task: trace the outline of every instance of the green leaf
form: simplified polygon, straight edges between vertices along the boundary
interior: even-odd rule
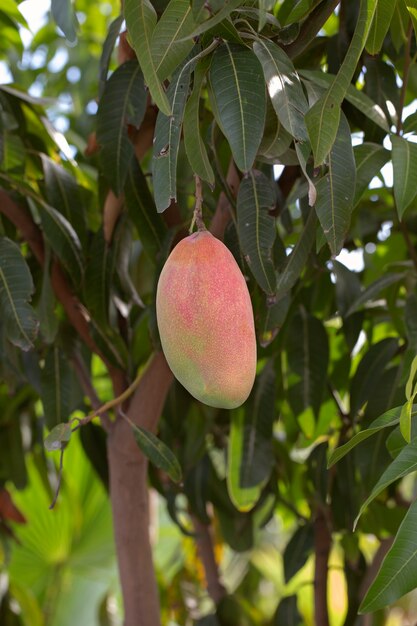
[[[350,128],[345,116],[341,113],[339,128],[332,147],[328,156],[328,172],[316,183],[317,197],[315,209],[331,251],[335,257],[342,248],[350,223],[354,197],[356,174],[356,168],[351,140]]]
[[[218,24],[228,17],[229,14],[241,4],[241,0],[224,0],[222,9],[214,15],[197,27],[188,37],[193,39],[199,35],[211,29]]]
[[[119,196],[123,189],[129,165],[134,155],[134,147],[128,136],[128,124],[139,128],[145,113],[147,101],[147,96],[140,67],[136,61],[132,60],[125,63],[115,70],[106,85],[98,107],[97,120],[97,140],[102,148],[100,156],[103,171],[116,195]]]
[[[184,116],[184,141],[186,153],[191,166],[194,172],[204,180],[213,185],[215,180],[214,175],[200,131],[200,120],[199,116],[200,98],[204,80],[208,67],[206,62],[202,61],[195,66],[193,91],[186,105]]]
[[[115,254],[114,247],[109,245],[104,238],[103,229],[100,229],[93,237],[90,245],[88,262],[85,270],[84,291],[84,300],[90,315],[101,328],[106,328],[109,322],[110,296],[110,291],[115,269]]]
[[[321,403],[327,380],[327,372],[329,356],[329,350],[327,333],[321,321],[309,314],[304,307],[300,307],[298,313],[292,317],[286,340],[287,357],[290,370],[296,375],[297,382],[290,387],[289,391],[293,405],[299,414],[309,407],[313,409],[315,416],[319,415]]]
[[[171,450],[157,437],[149,431],[132,424],[133,431],[136,442],[143,454],[157,467],[167,473],[172,480],[177,483],[182,480],[182,472],[178,460]]]
[[[295,5],[294,6],[288,16],[286,17],[285,22],[286,24],[290,24],[294,22],[297,22],[311,13],[315,7],[319,4],[321,0],[297,0],[291,4]]]
[[[45,257],[43,269],[42,288],[40,298],[37,309],[40,325],[40,332],[43,339],[46,344],[51,344],[55,340],[59,325],[59,319],[55,312],[56,301],[50,278],[50,270],[51,250],[49,244],[45,248]]]
[[[314,548],[314,532],[312,524],[304,524],[297,529],[286,546],[283,557],[284,573],[285,582],[289,582],[294,575],[304,566],[310,554]]]
[[[361,0],[360,11],[356,28],[347,53],[337,75],[328,90],[313,106],[308,112],[305,119],[313,151],[315,166],[320,165],[329,153],[335,140],[339,128],[341,105],[348,89],[367,38],[377,3],[376,0]]]
[[[23,15],[20,11],[14,0],[2,0],[1,10],[6,13],[9,18],[15,21],[26,28],[29,29],[28,23],[27,22]]]
[[[275,417],[275,383],[276,375],[273,361],[268,361],[257,379],[253,390],[245,408],[245,418],[243,426],[243,452],[240,467],[240,487],[249,488],[265,484],[270,476],[274,461],[272,444],[273,432],[273,425]]]
[[[401,220],[405,211],[417,196],[417,144],[395,135],[391,135],[392,147],[393,174],[394,178],[394,193],[398,215]]]
[[[395,9],[396,1],[388,0],[378,0],[373,20],[371,26],[366,44],[366,50],[372,55],[376,55],[381,49],[386,35],[387,35]]]
[[[354,531],[359,519],[366,508],[381,492],[394,482],[407,475],[417,470],[417,438],[414,438],[410,443],[403,448],[394,460],[383,473],[366,500],[362,505],[354,523]]]
[[[43,203],[38,206],[41,219],[42,228],[46,238],[50,246],[68,272],[74,284],[80,285],[84,269],[84,263],[79,239],[71,223],[60,213],[45,203]]]
[[[75,43],[77,40],[77,34],[76,32],[78,24],[71,0],[51,0],[51,12],[54,19],[59,28],[62,30],[65,36],[70,43]]]
[[[390,158],[390,154],[388,150],[384,149],[381,145],[373,143],[363,143],[354,147],[354,153],[356,165],[356,180],[355,195],[352,206],[356,207],[359,201],[373,179]]]
[[[154,138],[152,168],[154,193],[155,201],[158,212],[163,212],[168,208],[172,200],[177,200],[177,163],[185,105],[189,88],[192,65],[196,62],[195,58],[185,63],[176,73],[168,89],[167,95],[172,109],[172,115],[167,116],[160,110],[156,123]]]
[[[263,156],[267,159],[274,160],[285,152],[289,147],[292,141],[292,137],[285,129],[279,120],[273,107],[270,99],[268,96],[267,102],[265,126],[262,140],[259,149],[259,155]]]
[[[145,177],[136,159],[133,159],[130,164],[127,175],[125,190],[125,200],[129,215],[135,226],[141,242],[150,260],[155,264],[156,258],[162,246],[166,230],[165,225],[157,211]]]
[[[41,378],[41,398],[43,406],[45,419],[48,429],[51,429],[62,422],[67,422],[72,408],[72,372],[70,364],[66,355],[57,346],[53,346],[47,352]]]
[[[412,400],[417,390],[417,385],[414,384],[417,371],[417,355],[413,360],[411,364],[409,375],[406,385],[406,390],[405,388],[406,396],[407,400]]]
[[[124,18],[122,14],[121,14],[111,22],[103,47],[100,59],[99,78],[99,100],[101,99],[106,84],[109,67],[111,58]]]
[[[151,48],[151,40],[157,21],[157,16],[154,8],[149,0],[125,0],[124,5],[124,13],[128,30],[144,76],[145,82],[149,88],[152,97],[155,101],[161,112],[168,116],[171,114],[171,109],[163,86],[157,74]]]
[[[307,165],[310,159],[311,153],[311,147],[308,141],[302,142],[295,142],[295,146],[297,158],[303,173],[307,181],[308,185],[308,202],[309,206],[313,206],[316,204],[317,196],[317,191],[310,174],[307,169]]]
[[[402,406],[391,409],[373,421],[368,428],[357,433],[350,439],[350,441],[335,449],[330,455],[328,461],[328,469],[336,463],[355,447],[366,439],[379,432],[383,429],[398,425],[399,423]],[[417,405],[414,405],[413,410],[413,415],[417,413]]]
[[[248,172],[253,165],[263,134],[266,109],[266,99],[265,88],[261,65],[255,55],[247,48],[234,44],[223,43],[214,53],[210,69],[209,77],[214,104],[219,116],[221,127],[229,142],[236,164],[242,172]]]
[[[48,203],[62,214],[73,227],[77,234],[80,242],[85,243],[87,234],[86,231],[86,209],[83,205],[80,191],[76,181],[67,170],[60,166],[45,155],[41,154],[43,168],[45,179],[45,192]]]
[[[286,265],[278,276],[276,290],[276,295],[282,295],[286,293],[295,285],[303,270],[312,248],[316,235],[317,218],[314,210],[310,210],[305,226],[293,250],[289,256]]]
[[[256,280],[260,286],[267,294],[271,295],[275,294],[276,277],[273,259],[273,249],[276,236],[276,229],[275,218],[268,213],[275,207],[276,200],[274,187],[269,179],[260,172],[251,170],[247,176],[243,179],[239,187],[237,202],[237,213],[239,240],[242,252]]]
[[[386,288],[398,282],[404,278],[404,274],[400,273],[394,274],[387,274],[378,279],[361,292],[362,293],[354,300],[345,314],[345,318],[360,309],[363,305],[372,300]]]
[[[1,165],[2,163],[2,169],[8,172],[18,174],[23,172],[25,166],[26,154],[24,143],[19,136],[5,131],[3,138],[2,155]]]
[[[307,140],[308,136],[304,120],[305,115],[308,109],[308,104],[303,91],[299,77],[291,61],[282,49],[272,42],[260,40],[253,43],[253,49],[262,65],[269,94],[277,115],[285,129],[296,139],[303,141]]]
[[[171,0],[154,29],[151,41],[151,52],[157,75],[160,80],[166,79],[183,61],[194,45],[192,37],[185,39],[191,35],[195,27],[195,24],[190,4],[188,0]]]
[[[417,37],[417,0],[405,0],[405,2],[406,6],[411,18],[413,25],[414,30]]]
[[[368,95],[357,89],[354,85],[350,84],[345,95],[346,100],[358,109],[362,113],[377,125],[388,133],[390,129],[385,115],[381,107],[372,100]],[[327,87],[333,84],[336,76],[316,70],[300,70],[300,75],[320,86]]]
[[[30,350],[37,335],[39,325],[33,308],[28,303],[34,290],[33,280],[28,267],[17,245],[3,236],[0,240],[0,310],[1,318],[5,325],[6,334],[9,341],[23,350]]]
[[[267,21],[268,12],[274,8],[275,2],[274,0],[259,0],[259,11],[258,30],[259,33],[264,27]]]
[[[278,606],[272,622],[272,626],[300,626],[303,620],[298,610],[297,605],[297,595],[291,595],[283,598],[280,602]]]
[[[62,446],[70,441],[71,435],[72,433],[71,428],[71,424],[67,422],[58,424],[51,430],[50,434],[46,437],[44,441],[44,445],[47,451],[50,452],[61,450]]]
[[[359,610],[362,613],[374,612],[394,602],[402,596],[415,588],[417,565],[417,501],[414,501],[401,524],[392,546],[385,558],[375,579],[368,590]]]
[[[231,423],[227,457],[228,461],[227,470],[227,487],[230,498],[236,508],[242,512],[250,511],[258,501],[261,495],[262,486],[258,485],[251,487],[242,487],[240,474],[245,451],[244,447],[245,437],[244,429],[245,421],[245,411],[242,407],[231,411]]]

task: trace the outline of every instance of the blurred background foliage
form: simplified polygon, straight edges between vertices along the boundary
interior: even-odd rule
[[[319,247],[290,298],[270,311],[252,276],[249,282],[261,345],[259,371],[265,382],[270,366],[277,382],[265,410],[278,416],[269,453],[273,461],[259,501],[251,512],[236,511],[225,482],[231,480],[227,454],[233,432],[244,419],[244,409],[227,413],[196,405],[178,384],[173,384],[160,424],[160,435],[179,458],[186,479],[180,489],[151,467],[153,539],[163,624],[183,626],[313,624],[314,535],[312,517],[331,498],[333,545],[330,557],[329,593],[331,626],[406,626],[417,613],[417,598],[414,592],[388,609],[376,612],[369,622],[357,617],[358,592],[381,541],[395,534],[416,491],[413,477],[392,486],[365,511],[355,535],[350,530],[361,504],[390,460],[382,435],[370,439],[329,473],[326,469],[327,447],[350,430],[349,417],[365,426],[389,408],[403,403],[405,382],[417,344],[415,275],[392,198],[392,170],[389,165],[363,194],[342,253],[329,265],[329,251]],[[3,626],[121,625],[122,615],[113,542],[104,446],[97,424],[87,427],[69,444],[59,502],[53,513],[48,510],[56,484],[58,459],[43,450],[44,429],[60,421],[50,408],[47,365],[53,358],[63,359],[68,415],[88,412],[89,405],[64,358],[76,341],[59,304],[49,297],[47,272],[42,272],[22,245],[36,285],[34,305],[39,315],[43,342],[35,352],[17,353],[1,330],[0,445],[0,484],[3,488],[0,512],[0,622]],[[76,0],[77,43],[69,43],[51,18],[49,2],[4,0],[0,6],[0,81],[2,178],[10,189],[37,202],[40,194],[57,193],[46,181],[54,172],[82,209],[89,231],[81,224],[79,232],[93,285],[96,269],[92,260],[102,252],[101,208],[108,186],[99,170],[99,155],[86,156],[89,135],[95,130],[99,93],[107,76],[100,59],[111,22],[119,16],[119,2]],[[133,373],[145,362],[156,340],[152,304],[160,257],[155,264],[149,243],[141,242],[125,217],[116,231],[117,250],[111,290],[129,306],[129,347],[108,334],[104,346]],[[358,83],[394,122],[399,103],[404,45],[404,13],[397,10],[381,57],[366,56]],[[190,530],[188,504],[204,520],[207,501],[214,520],[215,552],[228,595],[216,610],[204,587],[204,574]],[[301,68],[317,68],[324,53],[331,72],[337,72],[356,23],[357,3],[344,2],[342,26],[333,14],[307,56],[297,60]],[[298,242],[306,209],[305,181],[299,180],[280,215],[279,230],[286,251]],[[344,107],[356,143],[363,138],[381,144],[386,134],[348,103]],[[178,199],[186,222],[194,199],[192,171],[181,145],[178,168]],[[208,141],[214,143],[218,168],[225,173],[231,152],[223,137],[210,137],[210,109],[205,92],[201,124]],[[406,98],[409,132],[415,133],[416,64],[412,62]],[[111,397],[110,383],[99,361],[92,359],[92,380],[102,402]],[[207,217],[213,214],[221,188],[218,184],[212,195],[206,188]],[[314,393],[307,404],[299,389],[305,369]],[[226,241],[241,262],[233,226],[226,232]],[[85,290],[83,298],[100,319],[100,303]],[[0,232],[15,240],[15,229],[3,219]],[[277,2],[276,9],[284,23],[289,2]],[[375,287],[375,280],[396,272],[402,276]],[[415,214],[408,212],[406,223],[415,239]],[[265,154],[259,167],[271,174],[272,162]],[[162,231],[165,255],[173,236]],[[361,303],[358,296],[373,284],[373,291]],[[143,171],[149,174],[149,154],[143,161]],[[112,304],[111,316],[116,317],[121,306]],[[118,65],[113,53],[110,72]],[[89,364],[92,357],[78,348]],[[152,3],[161,11],[165,2]]]

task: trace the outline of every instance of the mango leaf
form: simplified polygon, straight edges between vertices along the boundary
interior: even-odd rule
[[[366,508],[381,492],[394,482],[407,475],[417,470],[417,438],[415,438],[403,448],[394,460],[383,473],[366,500],[362,505],[354,523],[354,531],[359,519]]]
[[[305,226],[293,250],[290,254],[287,262],[280,274],[278,276],[276,290],[276,295],[283,295],[289,291],[295,284],[300,276],[304,268],[314,243],[316,234],[317,218],[314,210],[310,210]]]
[[[53,346],[47,352],[41,378],[41,400],[43,405],[45,421],[49,430],[62,422],[67,422],[72,408],[72,373],[71,366],[66,355],[57,346]]]
[[[245,410],[245,418],[243,426],[244,433],[242,442],[243,452],[240,469],[240,487],[247,488],[256,487],[264,484],[269,478],[274,462],[272,443],[273,424],[275,417],[275,383],[276,375],[273,362],[269,360],[257,378],[253,391],[247,402]]]
[[[285,24],[290,24],[293,22],[297,22],[311,13],[315,7],[319,4],[321,0],[297,0],[291,4],[295,5],[285,19]]]
[[[339,128],[341,105],[350,84],[367,38],[376,7],[377,0],[361,0],[360,9],[357,25],[348,50],[341,67],[337,75],[328,90],[313,106],[306,115],[305,120],[313,151],[315,167],[320,165],[329,153],[335,140]]]
[[[65,36],[70,43],[75,43],[77,40],[77,36],[76,32],[78,24],[72,4],[71,0],[51,0],[51,12],[54,19],[59,28],[62,30]]]
[[[375,12],[366,44],[366,49],[369,54],[376,55],[381,49],[386,35],[387,35],[395,9],[396,3],[391,0],[378,0],[377,6]]]
[[[245,47],[234,44],[223,43],[214,53],[210,69],[209,77],[214,104],[219,116],[221,128],[229,142],[235,162],[241,171],[248,172],[253,165],[263,134],[266,109],[266,99],[265,88],[261,65],[255,55]]]
[[[84,269],[84,264],[80,241],[71,223],[59,212],[44,202],[38,206],[43,231],[50,246],[68,272],[74,284],[80,285]]]
[[[139,128],[146,110],[147,96],[140,67],[136,61],[132,60],[122,64],[112,75],[106,84],[98,109],[97,118],[97,140],[102,149],[100,154],[102,169],[115,194],[119,196],[123,189],[129,165],[134,155],[134,147],[128,136],[128,124]]]
[[[327,372],[329,356],[328,336],[320,320],[307,313],[304,307],[300,307],[298,313],[292,318],[286,340],[286,346],[289,368],[297,377],[297,382],[288,390],[299,414],[309,407],[313,409],[315,415],[318,416],[327,379]]]
[[[45,192],[48,203],[62,214],[66,219],[74,228],[80,241],[84,244],[86,241],[86,208],[84,207],[79,188],[75,179],[67,170],[60,166],[44,154],[41,154],[41,157],[45,180]]]
[[[243,512],[250,511],[258,501],[261,495],[262,489],[261,485],[246,487],[241,486],[241,481],[240,472],[245,452],[244,448],[245,434],[244,436],[245,411],[242,407],[231,411],[231,423],[228,447],[227,482],[228,493],[233,504],[239,511]]]
[[[15,0],[2,0],[2,6],[1,10],[6,13],[9,18],[28,29],[29,29],[29,25],[23,15],[14,1]]]
[[[193,32],[195,25],[191,7],[188,0],[171,0],[156,25],[153,32],[151,42],[151,52],[157,75],[160,80],[166,79],[177,66],[181,64],[192,48],[194,44],[192,38],[186,39]]]
[[[298,611],[297,602],[297,595],[291,595],[283,598],[280,602],[272,621],[271,626],[301,626],[303,619]]]
[[[292,141],[292,137],[285,129],[279,120],[273,107],[270,99],[268,96],[267,102],[265,126],[262,140],[259,149],[259,155],[263,156],[267,159],[274,160],[286,151],[289,147]]]
[[[247,176],[242,181],[239,187],[237,202],[237,214],[239,238],[242,252],[256,280],[260,286],[267,294],[271,295],[275,294],[276,277],[273,259],[273,249],[276,236],[276,229],[275,218],[269,214],[269,210],[273,209],[276,203],[275,190],[270,180],[260,172],[251,170]]]
[[[258,28],[258,32],[262,30],[265,25],[267,21],[267,16],[268,12],[274,8],[275,2],[274,0],[259,0],[259,11]]]
[[[50,452],[56,451],[61,449],[63,444],[69,443],[72,434],[70,422],[58,424],[54,427],[44,441],[44,445],[47,451]]]
[[[229,14],[241,4],[241,0],[224,0],[221,10],[198,26],[194,30],[188,37],[189,38],[193,39],[199,35],[211,29],[218,24],[228,17]]]
[[[103,229],[99,229],[94,235],[90,245],[88,262],[85,270],[84,293],[84,300],[90,315],[92,316],[97,324],[103,327],[107,327],[109,320],[109,311],[110,289],[112,283],[115,267],[115,255],[113,246],[108,245],[104,238]]]
[[[389,410],[372,422],[368,428],[357,433],[345,444],[335,449],[330,455],[328,461],[328,469],[336,463],[355,447],[363,441],[385,428],[389,428],[398,425],[402,408],[401,406]],[[417,415],[417,405],[414,405],[413,410],[413,415]]]
[[[393,274],[387,274],[378,279],[370,285],[354,300],[345,314],[345,318],[360,309],[363,305],[372,300],[386,288],[398,282],[404,278],[404,274],[398,273]]]
[[[299,77],[291,61],[282,49],[272,42],[260,40],[253,43],[253,49],[262,65],[269,94],[277,115],[285,129],[296,139],[302,141],[307,140],[308,136],[304,120],[305,115],[308,109],[308,104],[303,91]]]
[[[30,271],[17,245],[3,236],[0,240],[0,312],[2,321],[5,325],[6,335],[9,341],[23,350],[31,350],[39,328],[34,309],[28,304],[35,289]]]
[[[411,505],[399,528],[393,544],[386,556],[376,577],[368,590],[359,610],[362,613],[373,612],[393,603],[405,594],[415,588],[415,580],[417,568],[417,499]]]
[[[154,8],[149,0],[125,0],[124,5],[124,13],[128,31],[142,70],[145,81],[150,91],[152,97],[161,111],[168,116],[171,114],[171,109],[163,86],[157,74],[151,48],[152,35],[157,23],[157,16]]]
[[[414,30],[417,37],[417,0],[405,0],[405,2],[406,6],[411,18],[413,25]]]
[[[417,144],[411,142],[401,137],[394,135],[391,136],[392,146],[393,175],[394,177],[394,193],[398,215],[401,220],[405,211],[417,196]]]
[[[50,273],[51,250],[49,245],[45,245],[45,257],[43,269],[42,284],[41,293],[37,308],[37,311],[40,323],[39,328],[43,341],[47,344],[53,343],[56,337],[59,325],[59,319],[55,312],[56,301],[54,292],[51,284]]]
[[[141,242],[150,260],[154,263],[156,262],[156,257],[162,246],[166,229],[165,225],[161,218],[157,213],[153,197],[150,191],[145,177],[136,159],[133,159],[130,164],[127,175],[125,190],[125,202],[131,219],[135,226]]]
[[[171,450],[157,437],[149,431],[135,425],[132,425],[135,440],[142,453],[157,467],[167,473],[173,481],[177,483],[182,480],[182,472],[178,460]]]
[[[103,47],[100,59],[99,76],[99,99],[101,99],[106,84],[109,66],[114,47],[124,19],[122,14],[121,14],[111,22]]]
[[[158,212],[163,212],[168,208],[172,200],[177,200],[177,161],[185,106],[189,88],[192,67],[198,59],[194,58],[184,64],[175,74],[169,86],[167,94],[173,115],[167,116],[160,110],[156,123],[154,138],[152,168],[154,193],[155,201]]]
[[[350,223],[354,197],[356,174],[356,168],[351,141],[350,128],[345,116],[341,113],[339,128],[331,150],[328,156],[328,172],[316,183],[317,197],[315,209],[331,251],[335,257],[342,248]]]
[[[285,582],[289,582],[294,575],[304,566],[310,554],[314,548],[314,530],[312,524],[307,523],[299,527],[295,532],[286,546],[283,557],[284,573]]]
[[[373,179],[380,171],[390,157],[390,152],[378,144],[365,142],[353,148],[356,165],[356,181],[355,194],[352,206],[356,207],[359,201]]]
[[[412,412],[414,400],[417,394],[417,384],[415,384],[415,378],[417,370],[417,357],[414,357],[411,365],[408,379],[406,385],[406,396],[407,400],[405,404],[403,405],[400,417],[400,431],[405,441],[409,443],[411,441],[412,431]]]
[[[317,196],[317,191],[307,167],[311,154],[311,147],[308,141],[302,142],[295,142],[295,147],[298,160],[303,173],[308,183],[308,202],[311,207],[316,204]]]
[[[207,61],[200,61],[195,68],[194,77],[193,91],[186,105],[184,116],[184,141],[186,153],[191,166],[193,170],[198,176],[212,185],[214,184],[214,173],[208,157],[206,148],[200,132],[200,121],[199,117],[200,97],[208,66]]]

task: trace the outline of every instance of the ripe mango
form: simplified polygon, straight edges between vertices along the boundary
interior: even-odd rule
[[[256,364],[256,341],[252,306],[245,280],[233,256],[225,245],[207,231],[199,231],[180,241],[170,254],[162,270],[158,283],[156,301],[157,321],[163,350],[169,366],[178,380],[195,398],[211,406],[223,408],[234,408],[241,405],[247,398],[254,383]]]

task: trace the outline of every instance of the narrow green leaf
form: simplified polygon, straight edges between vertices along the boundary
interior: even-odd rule
[[[76,181],[67,170],[60,166],[45,155],[41,154],[43,168],[45,179],[45,192],[48,203],[62,214],[65,218],[74,228],[81,243],[85,244],[87,235],[86,228],[86,209],[83,203],[80,191]]]
[[[415,356],[412,362],[410,369],[408,380],[407,380],[405,392],[406,392],[406,397],[409,401],[413,396],[417,389],[417,386],[414,385],[414,383],[417,371],[417,356]]]
[[[390,0],[378,0],[373,20],[371,26],[365,48],[369,54],[374,55],[380,52],[385,38],[388,32],[395,9],[396,1]]]
[[[52,346],[47,352],[41,378],[41,399],[43,406],[45,419],[48,429],[51,429],[62,422],[67,422],[72,406],[72,373],[68,359],[61,349],[56,346]]]
[[[274,295],[276,286],[276,277],[273,256],[273,249],[276,236],[276,229],[275,218],[268,213],[276,204],[275,190],[271,182],[263,173],[256,171],[250,171],[247,177],[243,179],[239,187],[237,202],[238,233],[242,252],[256,280],[262,289],[269,295]]]
[[[43,269],[42,286],[40,298],[37,309],[40,325],[39,327],[42,338],[46,344],[51,344],[55,340],[59,325],[59,319],[55,312],[56,301],[50,278],[50,272],[51,250],[49,245],[45,245],[45,257]]]
[[[314,548],[314,532],[312,524],[304,524],[297,529],[286,546],[283,557],[284,573],[285,582],[289,582],[294,575],[304,566],[310,554]]]
[[[405,0],[405,2],[406,6],[411,18],[416,36],[417,38],[417,0]]]
[[[355,529],[359,519],[366,508],[381,492],[394,482],[407,475],[417,470],[417,438],[414,439],[404,447],[402,449],[398,455],[383,473],[366,500],[362,505],[354,523],[354,529]]]
[[[25,167],[26,153],[24,144],[22,140],[19,136],[9,132],[5,132],[3,136],[2,155],[2,169],[9,173],[19,174],[23,173]]]
[[[259,33],[264,27],[267,21],[268,11],[270,11],[274,8],[275,2],[274,0],[259,0],[259,9],[258,30]]]
[[[322,0],[297,0],[292,3],[294,7],[286,18],[284,23],[288,24],[299,21],[303,18],[310,14],[313,10]]]
[[[359,201],[373,179],[380,171],[390,157],[390,153],[380,145],[366,142],[354,147],[354,153],[356,165],[356,180],[355,195],[352,206],[356,207]]]
[[[305,119],[314,155],[315,166],[320,165],[329,153],[336,137],[339,126],[342,100],[344,99],[366,41],[377,4],[377,0],[361,0],[360,11],[356,28],[347,53],[337,75],[328,90],[313,106],[308,112]]]
[[[185,39],[191,35],[195,27],[195,24],[190,4],[188,0],[171,0],[156,25],[152,35],[151,46],[151,52],[157,75],[160,80],[166,79],[184,60],[194,45],[192,37]]]
[[[250,511],[258,501],[261,495],[262,487],[258,485],[246,488],[241,486],[240,474],[242,462],[244,455],[244,435],[245,411],[242,407],[230,412],[231,418],[231,423],[228,448],[227,485],[228,491],[230,498],[234,505],[238,510],[243,512]]]
[[[93,237],[90,245],[87,265],[85,270],[84,291],[84,300],[90,315],[94,318],[95,322],[103,328],[107,327],[109,320],[110,296],[110,291],[115,269],[115,256],[113,246],[109,246],[104,238],[103,229],[100,229]]]
[[[373,612],[393,603],[405,594],[415,588],[415,579],[417,568],[417,499],[410,507],[400,526],[392,546],[385,558],[377,575],[370,587],[359,609],[360,613]]]
[[[153,98],[158,106],[161,112],[168,116],[171,114],[171,109],[165,92],[162,84],[157,74],[151,48],[151,40],[157,21],[157,16],[154,8],[149,0],[125,0],[124,5],[124,13],[128,30],[144,76],[147,85]]]
[[[335,449],[330,455],[328,461],[328,469],[336,463],[355,447],[366,439],[379,432],[383,429],[398,425],[399,423],[402,407],[400,406],[389,410],[372,422],[368,428],[355,434],[350,440],[350,441]],[[417,405],[414,405],[413,410],[413,415],[417,415]]]
[[[241,0],[224,0],[222,9],[214,15],[197,27],[192,33],[187,37],[193,39],[199,35],[211,29],[218,24],[228,17],[229,14],[241,4]]]
[[[61,450],[62,446],[70,441],[71,435],[71,426],[68,422],[66,423],[61,423],[56,425],[45,439],[44,441],[44,445],[47,451],[50,452]]]
[[[71,223],[60,213],[45,203],[41,203],[38,207],[41,219],[42,228],[50,246],[68,272],[74,284],[79,285],[84,271],[84,263],[79,239]]]
[[[367,117],[377,125],[388,133],[389,127],[386,117],[381,107],[372,100],[368,95],[357,89],[354,85],[350,84],[345,95],[346,100],[354,106]],[[315,83],[320,86],[327,87],[333,84],[336,76],[316,70],[300,70],[300,75],[305,78]]]
[[[272,42],[260,40],[253,43],[253,49],[262,65],[269,94],[277,115],[285,129],[296,139],[302,141],[307,140],[308,136],[304,121],[304,117],[308,109],[308,104],[303,91],[299,77],[292,62],[282,49]]]
[[[286,265],[278,276],[276,290],[276,295],[283,295],[289,291],[295,284],[300,276],[310,254],[315,238],[316,234],[317,218],[314,210],[310,210],[310,212],[303,230],[293,250],[289,256]]]
[[[404,274],[400,273],[388,274],[378,279],[361,292],[362,293],[354,300],[345,314],[345,318],[360,309],[363,305],[372,300],[386,288],[398,282],[404,278]]]
[[[272,626],[298,626],[302,623],[303,619],[300,614],[298,610],[297,603],[297,595],[291,595],[283,598],[280,602],[278,606],[272,622]]]
[[[102,149],[100,154],[102,169],[117,197],[122,192],[130,162],[134,154],[134,147],[128,136],[128,123],[139,128],[146,110],[147,96],[140,67],[136,61],[132,60],[121,65],[112,75],[106,84],[103,95],[99,104],[97,116],[97,140]]]
[[[186,105],[184,116],[184,141],[186,153],[191,166],[194,172],[204,180],[213,185],[215,180],[213,170],[209,160],[206,148],[200,132],[200,120],[199,116],[200,98],[204,80],[209,65],[204,61],[200,61],[195,68],[193,91]]]
[[[297,377],[297,382],[289,388],[292,404],[299,414],[309,407],[313,409],[315,416],[319,415],[322,398],[326,384],[329,355],[329,349],[327,333],[321,321],[309,314],[304,307],[300,307],[298,313],[292,318],[286,340],[287,357],[290,369]]]
[[[273,425],[275,418],[275,385],[276,375],[273,361],[268,361],[257,379],[253,390],[245,408],[245,419],[243,427],[244,432],[243,439],[243,453],[240,466],[240,487],[249,488],[265,484],[270,476],[274,461],[272,444],[273,432]]]
[[[122,14],[113,20],[109,27],[107,35],[103,45],[103,47],[100,59],[99,76],[99,100],[101,99],[105,87],[111,58],[124,18]]]
[[[127,175],[125,190],[125,200],[129,215],[136,228],[138,234],[145,251],[152,262],[156,263],[156,258],[162,246],[166,230],[165,225],[157,211],[145,177],[136,159],[133,159],[130,164]]]
[[[400,220],[403,216],[405,211],[417,196],[417,144],[395,135],[391,135],[392,147],[393,174],[394,178],[394,194],[398,213]]]
[[[356,168],[351,140],[350,128],[345,116],[341,113],[339,128],[332,147],[328,156],[328,172],[316,183],[317,197],[315,209],[331,251],[335,257],[342,248],[350,223],[355,189],[356,173]]]
[[[265,126],[262,140],[258,150],[259,154],[269,160],[274,160],[285,152],[289,147],[292,141],[292,136],[285,129],[279,120],[273,107],[270,99],[268,96],[267,102]]]
[[[30,350],[37,335],[39,325],[33,308],[28,303],[34,290],[33,280],[28,267],[17,245],[3,236],[0,240],[0,313],[1,319],[5,326],[6,334],[9,341],[23,350]]]
[[[27,22],[14,0],[2,0],[1,10],[6,13],[9,18],[15,21],[29,30],[29,26]]]
[[[412,420],[412,412],[413,402],[414,398],[412,398],[403,405],[400,417],[400,431],[404,439],[409,444],[411,440]]]
[[[214,104],[218,112],[222,129],[228,140],[236,163],[241,171],[248,172],[253,165],[263,134],[266,109],[266,99],[265,88],[261,65],[255,55],[247,48],[234,44],[224,43],[214,52],[209,75]]]
[[[133,431],[136,442],[143,454],[157,467],[167,473],[172,480],[177,483],[182,480],[182,473],[180,465],[176,457],[170,449],[157,437],[151,432],[142,428],[132,424]]]
[[[59,28],[62,30],[65,36],[70,43],[75,43],[77,40],[77,34],[76,32],[78,24],[71,0],[51,0],[51,12],[54,19]]]
[[[307,165],[310,159],[311,153],[311,147],[308,141],[302,142],[295,142],[295,147],[297,156],[300,166],[307,181],[308,185],[308,202],[311,207],[316,204],[317,196],[317,191],[315,185],[312,180],[307,168]]]

